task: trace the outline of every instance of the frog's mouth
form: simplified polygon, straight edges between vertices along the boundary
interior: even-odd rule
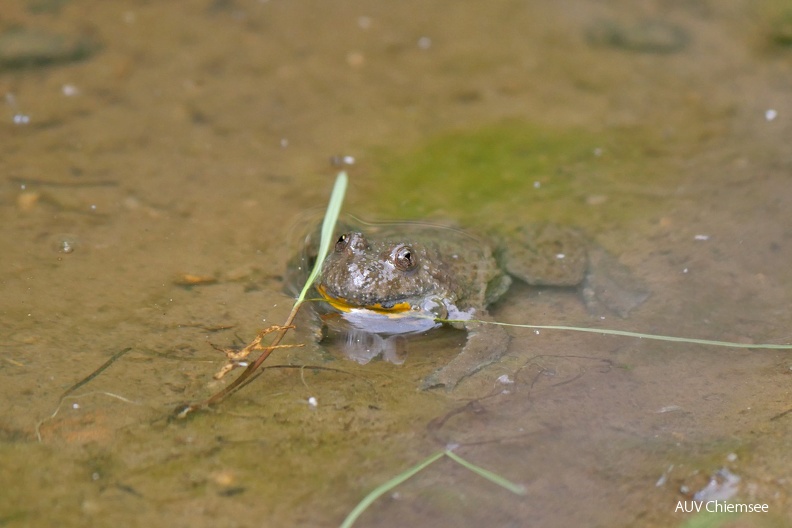
[[[329,294],[324,286],[318,284],[316,288],[321,297],[334,308],[342,312],[349,312],[354,309],[365,309],[384,314],[399,313],[407,311],[411,309],[411,305],[407,302],[397,302],[390,306],[385,306],[380,303],[376,303],[369,305],[362,305],[351,303],[347,300],[341,297],[336,297]]]

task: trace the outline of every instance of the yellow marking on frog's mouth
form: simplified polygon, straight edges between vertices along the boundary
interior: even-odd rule
[[[322,285],[317,285],[316,289],[323,299],[334,308],[343,312],[348,312],[354,309],[366,309],[385,314],[405,312],[411,309],[410,303],[406,302],[397,303],[390,307],[386,307],[379,303],[368,305],[358,305],[350,303],[344,298],[331,296]]]

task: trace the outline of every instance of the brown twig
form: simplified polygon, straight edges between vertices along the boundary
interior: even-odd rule
[[[254,350],[263,350],[255,361],[248,365],[242,373],[230,384],[204,401],[191,403],[178,407],[174,412],[175,418],[183,418],[195,411],[218,404],[226,397],[242,387],[254,379],[253,375],[274,350],[279,347],[280,342],[289,330],[294,328],[293,322],[302,303],[296,303],[283,326],[272,327],[258,333],[255,339],[242,350],[248,353]],[[273,331],[277,332],[271,344],[262,347],[260,343],[263,337]]]

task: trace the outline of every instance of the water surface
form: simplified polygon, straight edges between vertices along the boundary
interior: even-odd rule
[[[303,332],[289,338],[310,346],[276,351],[265,375],[214,410],[172,422],[172,409],[223,387],[211,377],[225,363],[220,348],[243,344],[266,325],[283,322],[292,302],[281,290],[293,224],[325,205],[335,173],[344,166],[352,179],[345,209],[368,219],[427,219],[477,227],[546,220],[579,226],[649,285],[653,296],[627,319],[591,317],[574,293],[516,287],[492,312],[502,322],[596,326],[742,342],[789,343],[792,284],[791,98],[790,8],[781,1],[487,2],[314,3],[301,1],[79,2],[67,1],[6,2],[0,29],[0,88],[7,99],[0,129],[0,314],[3,328],[0,433],[0,525],[335,526],[373,488],[451,443],[460,455],[526,487],[526,496],[516,496],[443,459],[370,507],[358,526],[681,526],[694,516],[673,510],[720,472],[720,491],[737,501],[769,503],[770,513],[740,518],[740,526],[781,526],[790,516],[790,352],[727,349],[586,334],[515,329],[508,355],[449,393],[417,391],[420,380],[459,351],[465,333],[443,329],[412,343],[405,365],[349,363],[331,346],[316,347]],[[89,382],[70,390],[116,353],[121,357]],[[185,285],[186,274],[204,278],[199,285]],[[734,490],[724,483],[728,474],[740,477]]]

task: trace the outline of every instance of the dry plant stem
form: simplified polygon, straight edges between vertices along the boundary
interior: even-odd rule
[[[289,329],[293,328],[292,324],[302,303],[296,303],[293,307],[285,323],[280,327],[278,332],[270,345],[261,348],[262,352],[256,360],[252,363],[230,384],[220,391],[204,401],[190,404],[177,410],[176,416],[180,418],[184,417],[191,412],[215,405],[222,401],[226,397],[240,388],[249,381],[251,377],[279,344]],[[247,348],[253,349],[260,339],[261,333]]]
[[[321,267],[321,263],[328,252],[334,228],[340,211],[348,180],[347,174],[343,171],[337,175],[322,225],[319,251],[316,262],[284,325],[277,330],[277,334],[271,344],[266,347],[260,347],[260,341],[265,333],[260,333],[252,343],[245,348],[249,350],[262,350],[261,355],[251,364],[227,387],[203,402],[194,403],[181,407],[175,411],[175,417],[182,418],[193,411],[219,403],[226,397],[254,379],[261,371],[259,367],[279,344],[292,324],[308,290],[312,285]]]
[[[232,349],[223,349],[216,346],[212,345],[215,349],[225,354],[227,358],[227,363],[213,377],[217,380],[221,379],[229,372],[241,366],[241,362],[247,359],[250,354],[255,350],[263,350],[264,348],[260,344],[264,337],[270,333],[279,331],[284,328],[277,325],[273,325],[259,332],[255,338],[249,344],[239,351],[235,351]],[[301,344],[295,344],[291,345],[273,345],[273,348],[298,348],[304,346]]]

